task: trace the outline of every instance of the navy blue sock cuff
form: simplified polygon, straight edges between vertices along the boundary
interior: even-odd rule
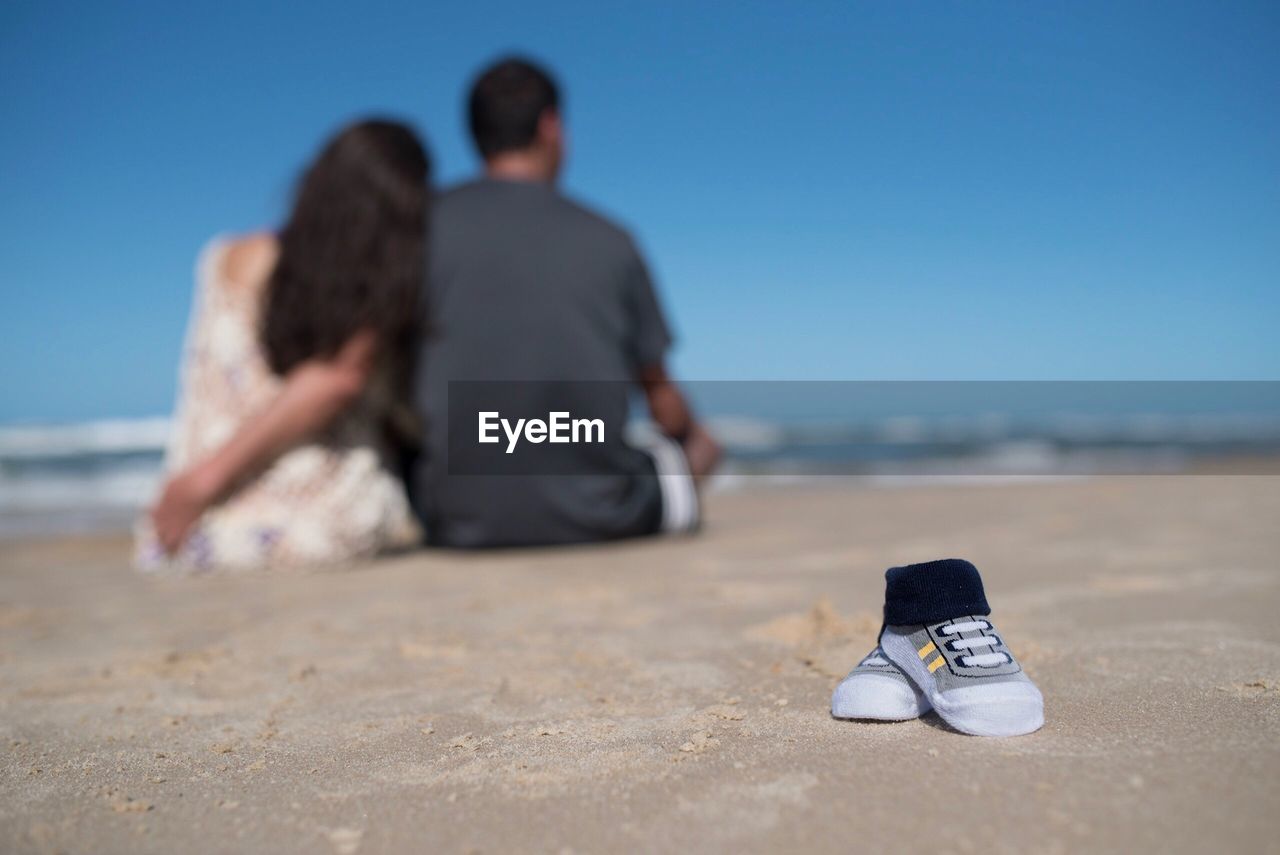
[[[966,615],[987,616],[990,612],[979,572],[972,563],[960,559],[944,559],[935,561],[890,568],[886,572],[886,591],[884,618],[886,625],[913,625],[928,624]]]

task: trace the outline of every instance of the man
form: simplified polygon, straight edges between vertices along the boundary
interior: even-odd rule
[[[561,195],[556,188],[565,153],[565,131],[557,87],[549,75],[531,62],[511,57],[492,65],[475,80],[468,102],[470,129],[484,165],[484,176],[441,195],[434,212],[431,260],[425,301],[428,327],[419,362],[418,398],[427,428],[427,451],[413,473],[413,490],[431,543],[455,547],[486,547],[584,542],[694,529],[699,521],[695,481],[711,472],[721,452],[695,418],[663,365],[671,337],[640,254],[626,231]],[[504,463],[507,458],[482,456],[476,424],[482,398],[495,414],[501,406],[526,414],[551,412],[575,403],[602,417],[611,440],[604,445],[528,446],[515,454],[542,454],[541,462],[518,473],[486,467],[486,460]],[[644,452],[621,441],[629,391],[641,389],[660,434]]]

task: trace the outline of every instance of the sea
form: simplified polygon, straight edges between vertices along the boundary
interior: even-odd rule
[[[1033,479],[1085,478],[1110,473],[1157,475],[1185,472],[1249,472],[1251,462],[1280,459],[1280,382],[1079,382],[869,382],[719,381],[685,383],[691,400],[726,450],[724,466],[712,484],[714,490],[738,490],[782,484],[821,483],[873,489],[924,483],[1015,483]],[[170,419],[157,417],[62,423],[13,423],[0,425],[0,538],[125,530],[157,492]]]

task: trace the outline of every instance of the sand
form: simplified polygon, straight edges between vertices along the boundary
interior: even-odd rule
[[[129,572],[126,541],[111,537],[0,544],[0,850],[7,852],[338,852],[868,851],[917,847],[954,852],[1132,851],[1159,846],[1165,852],[1280,852],[1280,477],[1206,476],[1108,478],[1067,483],[886,489],[766,489],[716,496],[706,532],[697,539],[497,554],[413,553],[338,573],[153,581]],[[950,732],[935,716],[897,725],[833,721],[826,706],[833,685],[874,642],[886,565],[952,555],[969,557],[983,570],[998,626],[1047,697],[1046,728],[1031,737],[990,741]]]

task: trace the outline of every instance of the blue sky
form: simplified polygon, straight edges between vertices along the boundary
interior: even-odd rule
[[[500,52],[519,49],[545,59],[564,82],[572,143],[566,189],[632,227],[648,253],[679,336],[674,367],[691,379],[1278,379],[1280,370],[1280,7],[1273,3],[836,2],[832,3],[368,3],[49,4],[12,0],[0,6],[0,289],[0,422],[148,415],[168,412],[190,296],[192,257],[211,234],[268,227],[280,219],[294,175],[325,134],[344,120],[376,111],[404,116],[423,128],[444,181],[462,179],[476,168],[461,119],[462,88],[479,65]]]

